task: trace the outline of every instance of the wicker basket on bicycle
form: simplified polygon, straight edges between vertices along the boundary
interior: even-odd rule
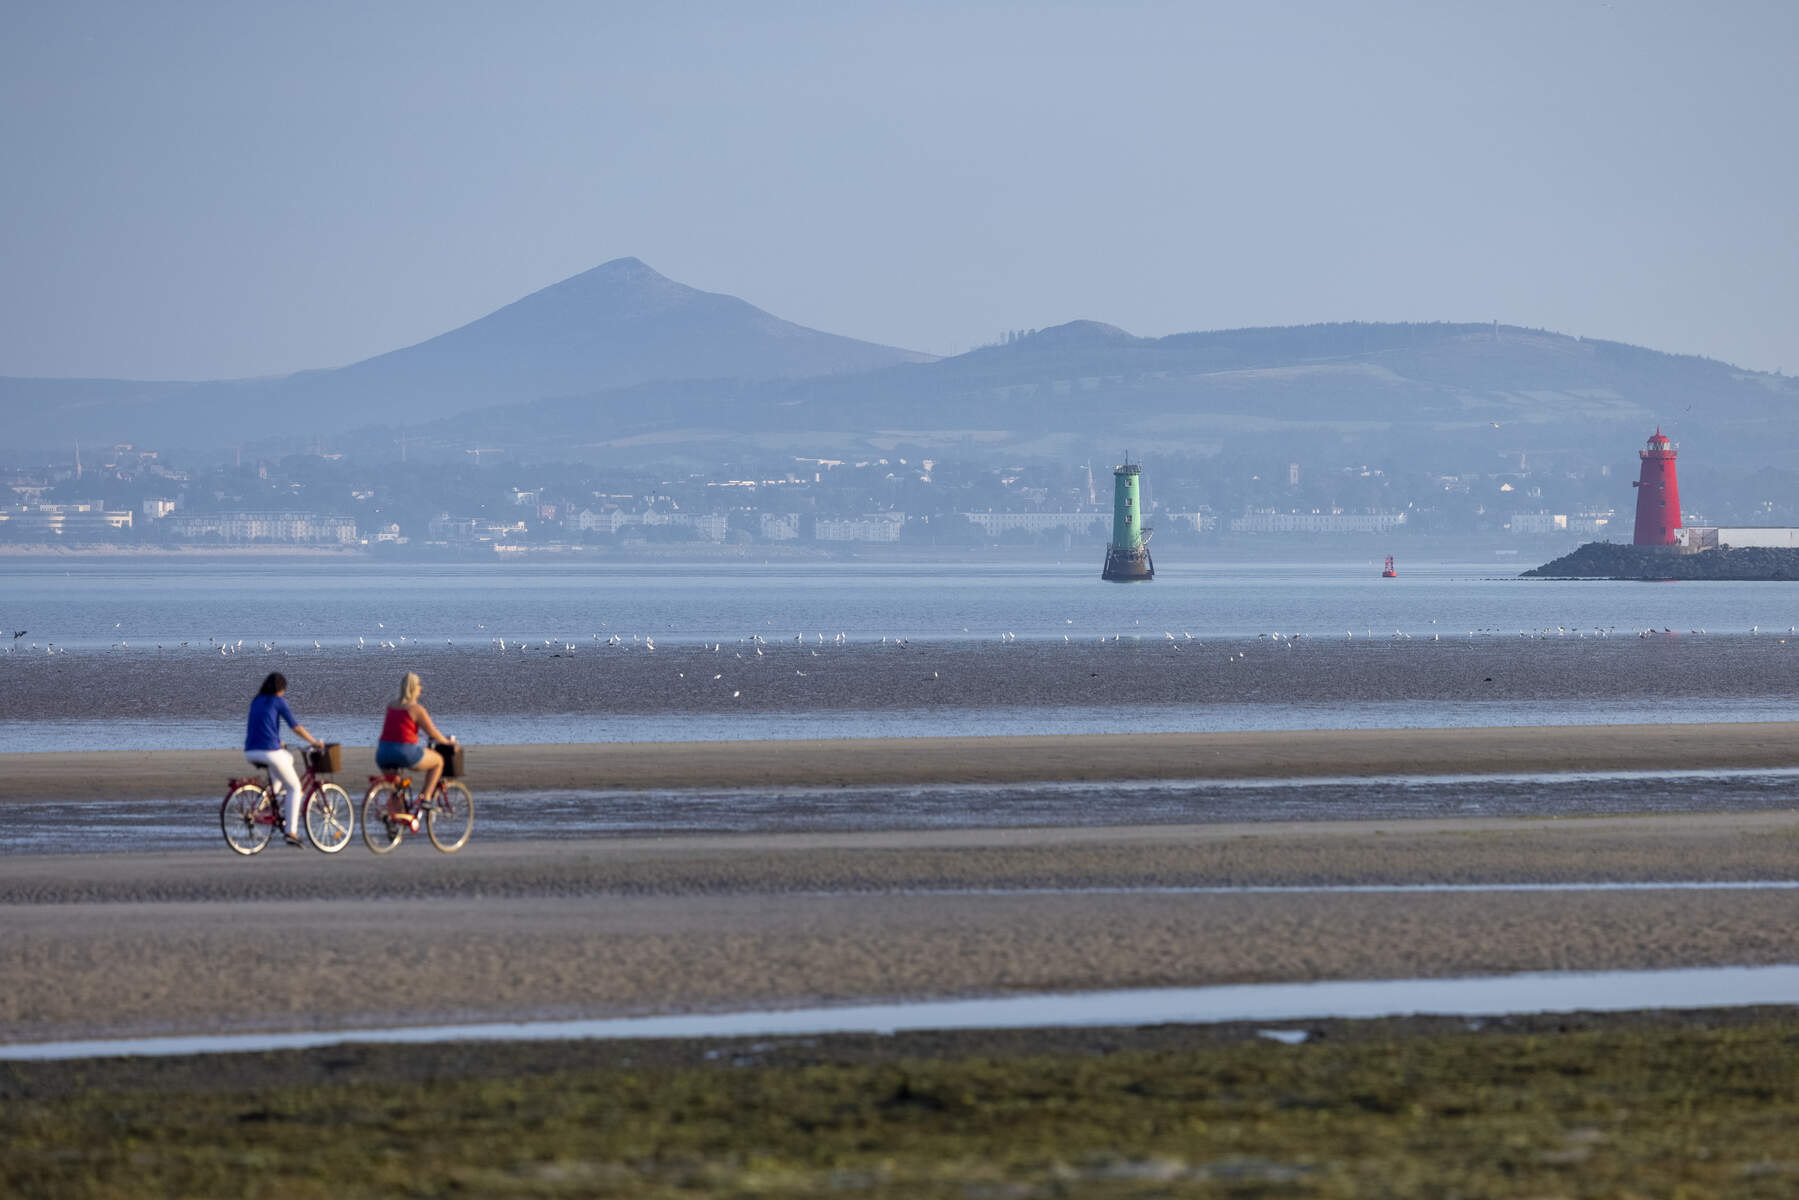
[[[465,773],[462,744],[458,743],[433,742],[431,748],[440,754],[444,762],[443,779],[454,779],[462,777]]]

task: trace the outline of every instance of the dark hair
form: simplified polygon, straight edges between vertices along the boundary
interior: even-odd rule
[[[285,676],[278,672],[268,674],[259,689],[259,695],[270,696],[276,695],[285,690],[287,683]]]

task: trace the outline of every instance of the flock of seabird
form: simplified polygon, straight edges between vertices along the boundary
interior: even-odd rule
[[[549,651],[551,657],[573,657],[582,644],[613,650],[639,649],[653,653],[657,648],[654,635],[593,633],[586,644],[558,638],[533,639],[490,637],[486,644],[500,651],[520,653],[536,649]],[[1516,631],[1518,638],[1537,640],[1569,638],[1607,639],[1619,635],[1616,625],[1577,630],[1560,624]],[[354,643],[358,649],[395,650],[426,645],[424,640],[403,635],[385,636],[383,622],[376,625],[383,633],[372,640],[360,634]],[[841,630],[834,635],[797,633],[790,641],[793,646],[849,646],[853,640]],[[227,659],[244,651],[245,639],[223,640],[209,635],[204,648]],[[1309,636],[1302,633],[1264,632],[1255,639],[1289,649]],[[1205,641],[1190,632],[1163,631],[1163,640],[1177,651]],[[737,644],[762,658],[769,643],[760,633],[738,637]],[[1512,636],[1512,631],[1480,626],[1466,631],[1469,640]],[[1679,636],[1672,627],[1649,627],[1633,631],[1639,639]],[[293,651],[275,640],[261,640],[254,644],[264,654],[292,655]],[[27,650],[49,654],[68,654],[68,647],[52,642],[31,642]],[[877,644],[905,649],[911,645],[908,637],[883,634]],[[12,631],[12,644],[4,646],[4,657],[21,650],[18,642],[28,635],[28,630]],[[1002,645],[1016,644],[1020,640],[1015,631],[1007,630],[995,635]],[[1422,636],[1396,629],[1385,640],[1410,641]],[[1098,636],[1098,644],[1122,643],[1127,634],[1113,633]],[[124,638],[109,645],[112,650],[131,650],[131,643]],[[723,642],[700,643],[715,653],[722,652]],[[1372,627],[1365,627],[1361,637],[1369,641],[1376,637]],[[1690,635],[1710,636],[1706,627],[1687,630]],[[320,651],[327,649],[318,639],[311,639],[311,650]],[[1763,636],[1759,624],[1746,631],[1750,637]],[[1426,640],[1441,642],[1441,632],[1430,632]],[[1345,640],[1355,640],[1358,636],[1353,629],[1345,630]],[[184,649],[197,644],[182,640],[173,648]],[[1244,655],[1234,651],[1225,661],[1235,661]],[[1063,644],[1073,644],[1073,636],[1063,633]],[[1799,633],[1799,626],[1788,626],[1786,634]],[[445,637],[444,646],[454,648],[456,641]],[[156,643],[157,651],[169,648],[166,644]],[[1142,638],[1144,634],[1132,633],[1133,641]],[[476,630],[485,630],[485,624],[477,624]]]

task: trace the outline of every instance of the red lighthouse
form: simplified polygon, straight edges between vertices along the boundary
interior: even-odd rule
[[[1677,449],[1658,427],[1645,449],[1639,452],[1641,463],[1640,478],[1632,485],[1638,489],[1633,542],[1637,545],[1676,545],[1681,518],[1676,472]]]

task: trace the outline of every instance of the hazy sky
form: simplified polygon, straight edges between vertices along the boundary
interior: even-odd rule
[[[212,378],[337,365],[430,337],[606,259],[635,254],[668,276],[833,332],[950,354],[1016,329],[1094,317],[1142,334],[1331,320],[1501,320],[1791,371],[1799,368],[1799,4],[1586,2],[987,4],[218,3],[0,0],[0,374]]]

